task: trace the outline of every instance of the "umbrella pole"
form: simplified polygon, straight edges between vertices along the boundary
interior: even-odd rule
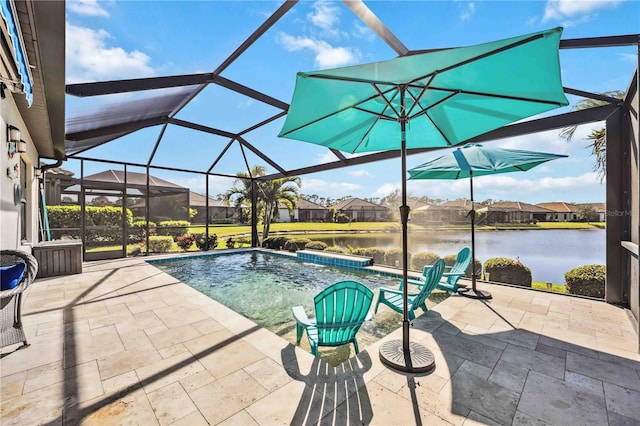
[[[477,276],[476,272],[475,253],[475,212],[473,188],[473,171],[469,170],[470,180],[470,186],[471,208],[471,245],[472,283],[471,291],[467,288],[463,288],[459,289],[459,294],[470,298],[481,299],[491,299],[492,297],[491,293],[483,290],[477,290],[476,286]]]
[[[408,303],[408,218],[410,211],[407,201],[406,176],[407,172],[406,161],[406,124],[407,118],[404,105],[404,87],[400,88],[401,109],[402,115],[399,119],[401,127],[401,161],[402,177],[401,181],[402,195],[402,206],[400,206],[400,215],[402,227],[402,259],[403,315],[403,336],[402,341],[392,340],[382,344],[379,351],[380,359],[385,365],[401,371],[413,373],[426,372],[435,368],[435,357],[430,350],[414,342],[410,342],[409,335]]]

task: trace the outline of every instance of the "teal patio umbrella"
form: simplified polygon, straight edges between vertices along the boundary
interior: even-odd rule
[[[478,45],[405,56],[384,61],[327,70],[298,73],[294,93],[285,122],[279,136],[308,142],[351,153],[394,150],[400,150],[402,181],[402,204],[400,212],[402,226],[403,280],[407,281],[407,225],[409,210],[406,201],[406,149],[411,148],[444,147],[457,145],[471,138],[519,120],[568,104],[561,83],[558,49],[562,28],[548,30]],[[385,365],[405,371],[426,371],[434,367],[432,356],[419,345],[409,342],[409,322],[407,316],[407,285],[404,291],[403,340],[398,346],[396,340],[384,344],[379,353]]]
[[[471,224],[472,278],[472,289],[464,288],[459,289],[459,293],[471,298],[486,299],[491,298],[491,293],[476,289],[475,240],[475,216],[473,186],[473,177],[494,174],[525,171],[551,160],[568,157],[564,155],[491,147],[487,147],[480,144],[471,143],[456,149],[450,153],[409,170],[409,179],[446,179],[453,180],[469,178],[470,184],[471,212],[470,210]]]

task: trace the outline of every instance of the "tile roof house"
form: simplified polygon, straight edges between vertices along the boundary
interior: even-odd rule
[[[296,206],[293,211],[293,218],[285,204],[279,204],[278,209],[278,217],[277,222],[289,222],[293,221],[306,222],[325,222],[329,220],[329,209],[326,207],[313,202],[299,196]]]
[[[438,205],[429,205],[412,210],[410,216],[412,222],[416,224],[423,225],[461,224],[470,222],[467,216],[471,208],[471,200],[465,199],[447,201]],[[475,203],[476,209],[480,207],[481,203]]]
[[[209,215],[209,223],[233,223],[240,220],[239,216],[240,214],[233,205],[232,207],[224,201],[209,197],[208,203]],[[195,209],[198,213],[191,219],[191,223],[202,224],[206,223],[207,218],[206,205],[207,201],[206,196],[195,192],[191,191],[189,195],[189,207]],[[241,208],[243,210],[249,208],[243,205]]]
[[[578,210],[578,214],[581,219],[585,209],[589,209],[593,211],[594,219],[588,218],[586,220],[596,220],[600,222],[606,221],[607,210],[606,207],[606,203],[577,203],[576,206]]]
[[[573,221],[578,220],[578,207],[574,204],[563,202],[546,202],[544,203],[538,203],[535,205],[554,211],[547,216],[547,221]]]
[[[388,207],[373,203],[367,201],[359,198],[348,198],[328,208],[335,209],[338,213],[342,213],[348,216],[353,221],[383,221],[387,220],[391,217],[392,213]]]
[[[477,224],[513,223],[529,223],[535,220],[540,221],[546,221],[548,216],[554,214],[554,211],[540,206],[516,201],[501,201],[475,209],[480,214],[477,219]]]

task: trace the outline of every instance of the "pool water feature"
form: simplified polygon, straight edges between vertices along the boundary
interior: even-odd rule
[[[378,289],[384,287],[398,288],[398,278],[379,275],[364,271],[359,271],[300,261],[287,256],[258,251],[247,251],[233,254],[217,254],[159,261],[151,261],[155,266],[188,285],[295,344],[295,323],[291,311],[292,306],[302,305],[309,316],[313,315],[313,298],[326,287],[338,281],[351,280],[362,282],[374,292],[371,314],[377,297]],[[358,342],[361,350],[401,326],[401,316],[383,306],[372,321],[365,321],[358,334]],[[344,358],[345,348],[335,354],[326,356]],[[308,349],[305,335],[301,344]],[[436,299],[444,296],[433,294]],[[327,348],[321,348],[321,352],[325,352]]]

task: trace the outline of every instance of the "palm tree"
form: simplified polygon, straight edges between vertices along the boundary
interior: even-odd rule
[[[264,176],[266,173],[266,168],[263,166],[255,166],[248,172],[239,172],[236,174],[237,178],[233,181],[233,186],[223,194],[223,200],[228,203],[233,203],[237,211],[241,211],[241,206],[246,205],[251,206],[252,202],[252,188],[251,179],[257,177]],[[258,217],[260,217],[260,192],[258,190],[258,206],[257,204]],[[258,218],[252,218],[252,220],[258,220]]]
[[[585,138],[591,142],[587,146],[591,148],[591,152],[595,157],[595,163],[592,169],[598,173],[601,183],[604,178],[606,173],[606,128],[592,130],[590,134]],[[580,100],[573,108],[573,110],[583,110],[599,106],[607,105],[610,102],[588,98]],[[577,125],[564,128],[559,135],[567,141],[571,141],[577,128]],[[624,97],[624,92],[617,90],[601,93],[603,95],[614,98],[621,99]]]
[[[273,218],[277,215],[279,202],[283,204],[289,209],[291,215],[296,206],[301,182],[300,177],[286,177],[257,183],[257,202],[256,209],[258,217],[251,220],[257,220],[262,217],[263,225],[262,239],[267,238]],[[247,205],[252,205],[251,183],[251,179],[266,175],[266,168],[262,166],[254,166],[249,173],[245,172],[236,173],[237,179],[235,179],[231,188],[225,192],[223,199],[228,202],[233,202],[238,210],[242,204]]]
[[[288,208],[290,215],[293,215],[293,211],[296,206],[299,193],[299,188],[301,185],[301,178],[294,176],[270,180],[266,182],[261,182],[259,186],[260,190],[260,194],[264,203],[263,232],[263,239],[268,237],[271,223],[273,218],[277,216],[278,206],[280,203],[284,205]]]

